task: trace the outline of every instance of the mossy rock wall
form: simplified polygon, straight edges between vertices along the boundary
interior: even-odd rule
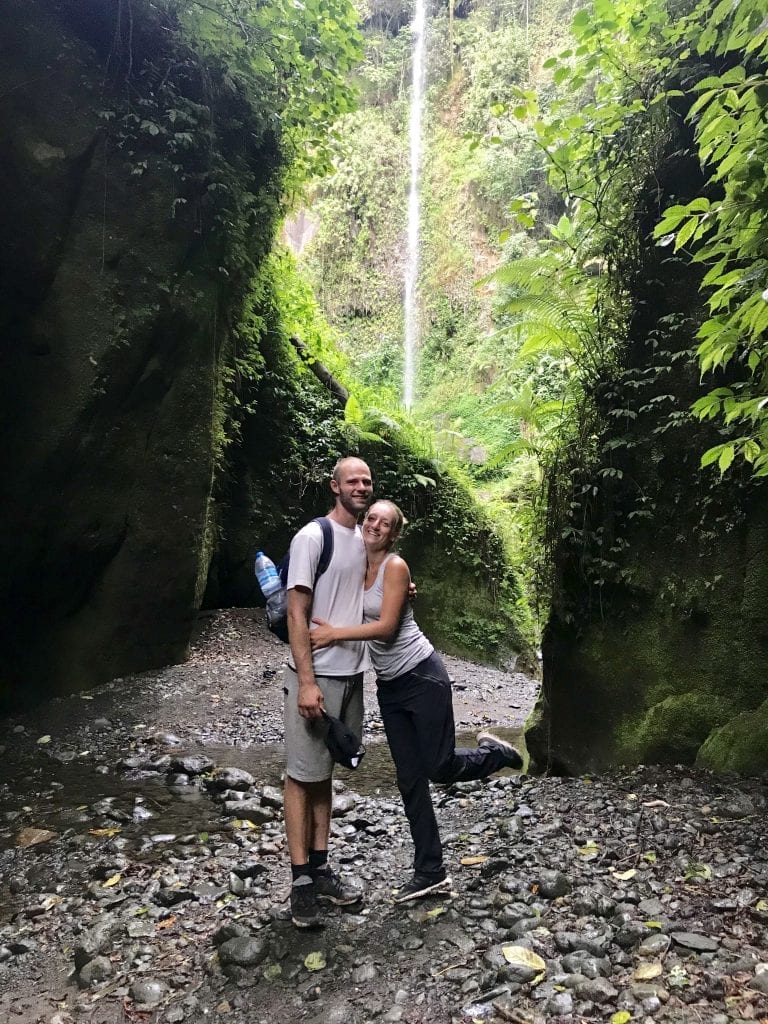
[[[132,4],[132,35],[120,23],[128,8],[116,2],[59,3],[54,0],[9,0],[0,23],[0,131],[5,142],[0,175],[0,333],[2,348],[0,415],[3,422],[2,583],[0,601],[3,629],[0,705],[85,686],[124,673],[183,658],[206,578],[210,545],[207,541],[218,425],[216,403],[221,370],[229,357],[231,326],[242,300],[243,281],[216,274],[225,246],[214,240],[204,176],[214,160],[267,199],[277,191],[280,165],[274,139],[245,132],[238,138],[209,124],[200,129],[210,161],[200,149],[190,158],[195,170],[182,185],[176,155],[159,146],[152,127],[129,138],[108,127],[131,91],[116,39],[131,40],[131,70],[140,84],[148,62],[163,54],[165,36],[148,3]],[[191,73],[178,83],[178,96],[206,114],[198,79]],[[267,216],[248,243],[255,258],[270,247],[273,225]],[[247,119],[248,104],[230,91],[228,116]],[[190,54],[178,53],[178,65],[185,68]]]
[[[656,546],[648,536],[635,554],[643,559],[645,586],[607,604],[605,615],[578,629],[553,615],[545,639],[545,685],[538,714],[542,721],[527,734],[539,764],[567,771],[604,768],[617,763],[699,763],[713,768],[762,771],[759,759],[751,762],[743,751],[755,748],[754,736],[741,726],[737,732],[750,740],[738,753],[722,741],[732,733],[725,724],[735,717],[744,724],[768,693],[768,516],[755,507],[753,520],[722,540],[721,548],[704,559],[694,546]]]
[[[551,616],[543,637],[544,685],[525,737],[536,764],[566,773],[643,762],[701,763],[714,768],[762,771],[765,758],[750,756],[755,746],[741,741],[738,754],[729,755],[727,737],[744,734],[768,695],[768,518],[765,482],[751,480],[748,467],[720,476],[715,468],[701,470],[701,455],[728,435],[721,425],[700,422],[688,412],[696,398],[727,380],[726,374],[702,381],[695,357],[696,331],[704,313],[700,290],[702,267],[653,244],[652,229],[667,201],[684,202],[705,190],[682,110],[653,178],[637,190],[639,206],[626,214],[627,262],[623,283],[631,297],[632,312],[618,361],[594,384],[581,429],[594,440],[597,453],[573,462],[551,504],[555,581]]]

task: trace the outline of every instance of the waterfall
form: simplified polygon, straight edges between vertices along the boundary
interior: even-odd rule
[[[415,11],[411,29],[413,37],[412,85],[409,126],[410,176],[407,216],[407,257],[405,273],[405,289],[404,308],[405,328],[403,401],[406,408],[410,409],[413,403],[414,371],[415,356],[419,339],[417,291],[419,264],[419,177],[422,144],[421,127],[424,98],[424,48],[426,20],[425,9],[425,0],[415,0]]]

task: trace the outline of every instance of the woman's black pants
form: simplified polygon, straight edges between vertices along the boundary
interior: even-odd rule
[[[415,846],[414,868],[417,873],[436,874],[443,870],[442,847],[429,789],[429,781],[446,784],[484,778],[504,766],[504,753],[494,748],[455,749],[455,732],[450,679],[440,657],[435,652],[409,672],[392,680],[378,682],[377,694],[383,722],[397,774],[397,782]]]

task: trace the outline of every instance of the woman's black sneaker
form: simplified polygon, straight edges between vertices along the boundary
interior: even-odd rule
[[[450,892],[451,880],[444,871],[441,875],[434,875],[416,872],[413,877],[398,890],[394,898],[395,903],[401,903],[430,895],[435,895]]]
[[[521,755],[512,744],[490,732],[484,731],[477,734],[477,740],[478,746],[488,749],[495,749],[501,752],[505,760],[505,767],[516,769],[522,768],[523,764],[523,759]]]
[[[314,883],[309,875],[302,875],[291,884],[290,897],[291,918],[294,925],[299,928],[307,928],[317,926],[320,922],[320,909],[317,901]]]

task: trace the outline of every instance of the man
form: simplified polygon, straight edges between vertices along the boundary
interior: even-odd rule
[[[325,572],[314,581],[324,542],[320,525],[312,522],[298,532],[291,543],[288,576],[288,628],[291,653],[285,672],[285,723],[286,775],[284,793],[284,814],[292,874],[291,917],[296,927],[311,927],[319,922],[318,900],[328,900],[339,905],[350,905],[362,899],[362,889],[340,879],[327,862],[332,802],[332,760],[324,742],[323,710],[345,722],[357,735],[362,735],[363,707],[363,671],[367,660],[363,642],[346,642],[313,653],[308,634],[313,616],[334,623],[362,622],[363,584],[366,565],[365,548],[357,521],[372,499],[372,477],[366,462],[351,456],[337,462],[329,485],[335,497],[335,506],[328,515],[333,532],[333,554]]]

